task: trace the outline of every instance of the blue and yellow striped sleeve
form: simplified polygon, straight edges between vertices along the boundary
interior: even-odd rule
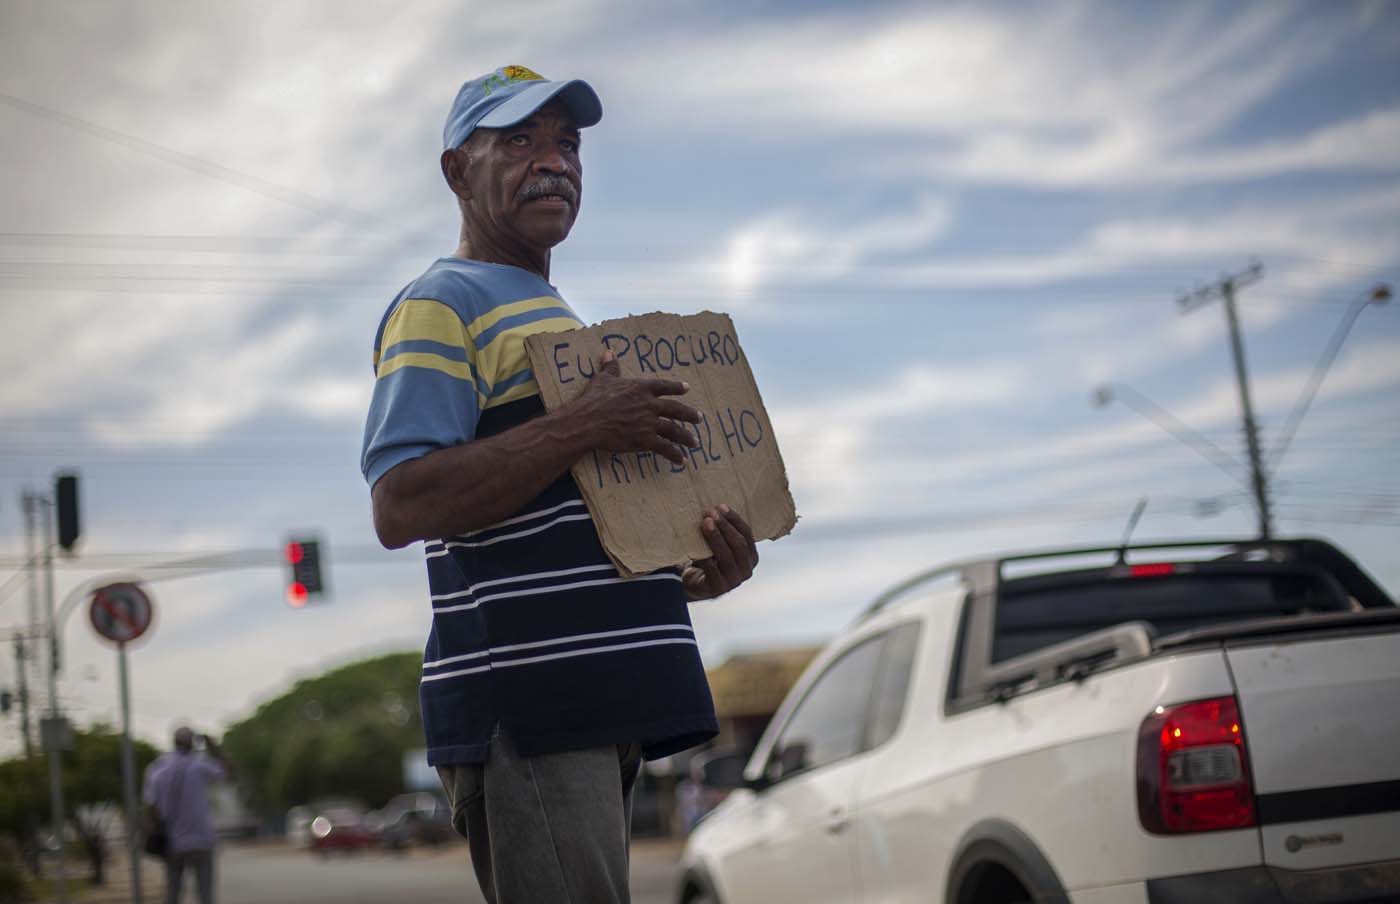
[[[478,352],[460,316],[452,307],[436,299],[408,298],[399,302],[386,319],[374,352],[375,384],[365,430],[361,462],[363,475],[371,486],[396,465],[438,449],[470,441],[475,435],[478,419],[491,387],[479,377]]]
[[[558,332],[579,328],[582,324],[572,310],[555,296],[541,296],[501,305],[467,323],[465,329],[469,344],[474,351],[483,390],[483,408],[491,408],[539,393],[538,387],[531,369],[524,343],[526,337],[537,332]]]

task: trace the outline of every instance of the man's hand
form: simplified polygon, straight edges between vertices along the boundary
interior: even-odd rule
[[[695,601],[715,598],[735,588],[751,577],[759,557],[752,531],[746,521],[726,505],[721,505],[706,514],[701,525],[702,533],[714,554],[709,558],[700,560],[686,568],[682,576],[688,600]]]
[[[206,753],[213,758],[226,766],[228,765],[227,757],[223,750],[211,736],[207,734],[202,734],[199,737],[203,744]]]
[[[399,548],[411,542],[446,537],[484,528],[518,513],[576,462],[597,448],[622,452],[642,450],[654,451],[678,466],[683,463],[683,448],[697,442],[681,422],[698,423],[701,415],[692,407],[669,397],[686,393],[684,382],[623,378],[614,354],[605,351],[597,371],[580,397],[550,413],[491,436],[440,449],[396,465],[374,484],[372,496],[376,534],[386,548]]]
[[[688,393],[689,384],[667,380],[623,377],[615,353],[606,349],[595,374],[582,394],[568,406],[569,413],[587,426],[595,448],[618,452],[648,451],[657,453],[677,465],[684,463],[684,449],[694,444],[695,437],[678,422],[700,423],[701,415],[694,407],[668,397]]]

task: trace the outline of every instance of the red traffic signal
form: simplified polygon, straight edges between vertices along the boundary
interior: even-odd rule
[[[294,608],[302,608],[314,597],[319,597],[324,594],[325,586],[322,575],[318,539],[293,539],[285,545],[284,555],[289,568],[286,596],[288,604]]]

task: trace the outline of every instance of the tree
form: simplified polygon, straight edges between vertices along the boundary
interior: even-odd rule
[[[107,853],[105,838],[109,827],[124,812],[121,764],[121,736],[108,725],[97,723],[85,730],[74,730],[74,749],[62,754],[62,778],[68,823],[78,838],[89,861],[94,884],[104,884]],[[47,768],[44,758],[27,759],[19,758],[0,763],[0,832],[11,835],[28,851],[37,851],[37,829],[46,823],[49,806]],[[133,753],[138,777],[157,754],[155,748],[143,741],[133,739]],[[31,858],[31,870],[37,864]]]
[[[329,796],[350,796],[377,807],[404,789],[401,774],[403,754],[424,744],[416,697],[422,660],[418,653],[398,653],[360,661],[296,683],[287,693],[260,705],[251,717],[228,728],[223,743],[253,802],[264,815],[279,815],[292,806]]]

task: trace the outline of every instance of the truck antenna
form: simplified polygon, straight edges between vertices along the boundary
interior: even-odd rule
[[[1126,555],[1131,536],[1141,517],[1148,503],[1148,497],[1144,496],[1139,499],[1128,521],[1117,555],[1117,564],[1122,565],[1126,563]]]

